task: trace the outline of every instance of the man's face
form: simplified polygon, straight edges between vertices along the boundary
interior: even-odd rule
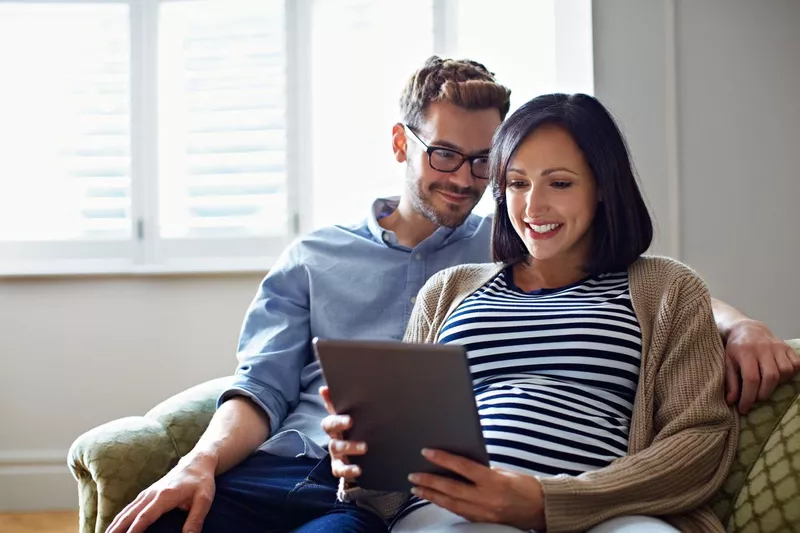
[[[474,177],[469,161],[465,161],[455,172],[444,172],[432,167],[425,147],[411,132],[406,130],[404,147],[396,147],[396,155],[399,161],[407,160],[406,183],[406,193],[410,199],[414,209],[439,226],[456,227],[462,224],[480,199],[490,180]],[[447,103],[433,103],[428,109],[425,120],[416,133],[429,147],[449,149],[453,152],[440,151],[437,155],[441,160],[450,157],[458,159],[463,156],[488,155],[493,135],[501,122],[498,109],[469,110]]]

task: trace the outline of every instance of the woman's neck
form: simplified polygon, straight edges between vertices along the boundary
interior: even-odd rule
[[[567,286],[584,279],[587,275],[584,261],[576,261],[538,260],[530,259],[526,262],[521,262],[514,265],[513,270],[514,283],[521,291],[528,292],[541,289],[553,289]]]

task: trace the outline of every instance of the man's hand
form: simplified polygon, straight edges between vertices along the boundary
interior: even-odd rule
[[[144,491],[118,515],[107,529],[107,533],[142,533],[161,516],[177,507],[189,512],[182,533],[201,533],[203,522],[208,513],[215,494],[215,478],[216,460],[208,456],[197,455],[191,458],[187,455],[163,478]]]
[[[408,479],[415,485],[411,492],[416,495],[473,522],[480,522],[510,525],[525,530],[545,530],[544,497],[540,483],[535,477],[515,472],[488,467],[462,457],[438,450],[424,450],[423,455],[431,462],[446,469],[457,473],[475,484],[470,484],[431,474],[412,474]]]
[[[768,400],[778,384],[790,380],[800,369],[800,358],[789,345],[777,338],[763,322],[747,319],[739,322],[731,328],[726,341],[725,354],[726,376],[726,400],[731,405],[738,403],[739,414],[747,414],[757,400]]]

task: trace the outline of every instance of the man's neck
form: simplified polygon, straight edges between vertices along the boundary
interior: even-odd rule
[[[379,225],[385,229],[394,232],[398,240],[399,244],[411,248],[415,247],[434,233],[438,226],[416,210],[405,197],[402,197],[397,208],[394,212],[378,221]]]

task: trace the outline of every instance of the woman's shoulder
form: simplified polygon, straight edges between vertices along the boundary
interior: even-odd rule
[[[505,265],[497,263],[471,263],[458,265],[443,269],[432,276],[424,287],[429,290],[441,290],[445,287],[458,290],[461,287],[470,287],[474,285],[481,285],[501,271]]]
[[[691,267],[675,259],[663,256],[647,255],[639,258],[629,269],[631,287],[637,286],[645,290],[657,292],[679,292],[685,297],[699,296],[708,293],[708,288],[706,283],[700,275]]]

